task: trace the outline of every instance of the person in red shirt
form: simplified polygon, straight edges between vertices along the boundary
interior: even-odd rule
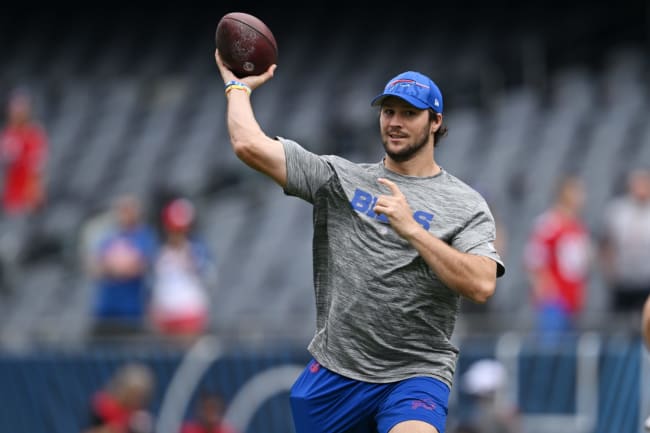
[[[215,393],[204,392],[200,395],[197,407],[195,419],[185,421],[181,429],[181,433],[238,433],[233,426],[230,425],[224,420],[225,406],[223,399],[220,395]]]
[[[533,304],[537,315],[538,330],[542,332],[571,332],[574,328],[576,318],[583,309],[591,252],[591,236],[580,214],[584,206],[585,196],[584,186],[580,178],[574,175],[568,175],[560,180],[553,205],[537,217],[526,247],[524,259],[532,287]]]
[[[8,114],[7,123],[0,135],[0,160],[4,174],[4,178],[2,202],[5,213],[12,215],[30,213],[38,209],[43,203],[45,198],[44,179],[43,175],[48,146],[48,140],[44,129],[32,116],[32,103],[31,98],[25,91],[17,91],[10,96],[7,110]]]

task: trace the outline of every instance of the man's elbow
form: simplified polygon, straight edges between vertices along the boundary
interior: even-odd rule
[[[252,160],[254,156],[254,148],[253,143],[247,140],[237,139],[231,136],[231,141],[233,150],[236,156],[241,160],[245,162]]]
[[[470,299],[475,302],[481,304],[486,303],[491,296],[495,293],[496,287],[496,279],[484,279],[486,280],[477,281],[472,287]]]

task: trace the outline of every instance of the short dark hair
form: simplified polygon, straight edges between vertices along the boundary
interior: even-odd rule
[[[448,132],[448,128],[443,119],[440,126],[436,132],[434,134],[434,146],[435,148],[438,144],[439,140],[440,140],[445,136],[446,136]],[[433,109],[428,109],[429,115],[429,122],[433,122],[435,117],[440,113],[436,113]]]

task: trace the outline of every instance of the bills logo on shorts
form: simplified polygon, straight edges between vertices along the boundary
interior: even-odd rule
[[[411,404],[411,408],[414,410],[421,408],[431,411],[435,411],[435,410],[437,406],[435,402],[433,400],[429,399],[424,400],[418,399],[414,400],[413,400]]]

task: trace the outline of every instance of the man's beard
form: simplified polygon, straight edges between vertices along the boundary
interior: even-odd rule
[[[388,138],[383,141],[384,148],[387,155],[394,161],[399,163],[407,161],[413,158],[427,143],[429,138],[428,133],[428,128],[425,128],[422,135],[413,143],[407,146],[396,152],[390,151],[387,144]]]

